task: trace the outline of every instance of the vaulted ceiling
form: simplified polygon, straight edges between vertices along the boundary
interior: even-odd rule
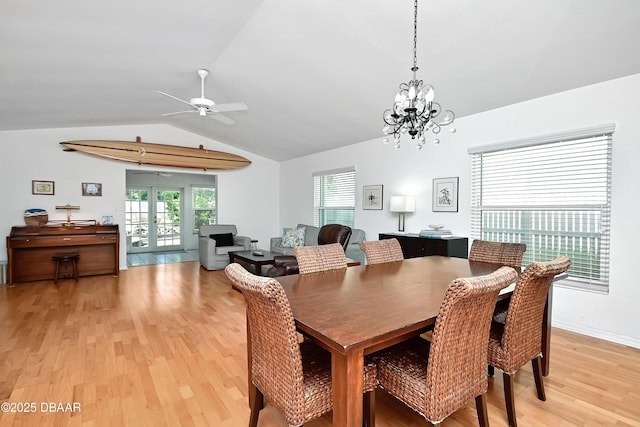
[[[407,0],[366,1],[330,0],[193,0],[183,1],[131,0],[91,1],[67,0],[3,0],[0,5],[0,130],[164,123],[279,161],[381,137],[382,112],[391,105],[399,84],[411,78],[413,29],[413,1]],[[639,72],[640,0],[419,0],[418,77],[435,87],[437,101],[459,117]],[[205,86],[206,95],[218,103],[244,101],[249,110],[225,114],[237,122],[231,126],[193,113],[163,117],[163,113],[184,110],[184,105],[156,93],[160,90],[186,100],[200,95],[199,67],[211,70]],[[98,134],[86,138],[103,139]]]

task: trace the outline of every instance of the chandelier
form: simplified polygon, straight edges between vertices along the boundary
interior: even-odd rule
[[[433,86],[429,84],[423,85],[423,81],[416,78],[417,67],[417,11],[418,1],[414,0],[414,24],[413,65],[411,69],[413,73],[413,79],[406,83],[401,83],[392,108],[385,111],[383,117],[385,124],[382,131],[386,136],[382,139],[385,144],[389,143],[389,135],[393,135],[395,149],[400,149],[400,135],[408,133],[414,139],[418,139],[416,147],[420,151],[425,144],[427,135],[430,131],[435,137],[433,143],[438,145],[440,141],[437,137],[442,127],[452,124],[455,118],[454,112],[450,110],[444,110],[444,116],[441,121],[436,121],[443,111],[438,103],[434,101],[435,94]],[[449,132],[454,133],[456,128],[451,128]]]

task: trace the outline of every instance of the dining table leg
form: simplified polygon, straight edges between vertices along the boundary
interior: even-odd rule
[[[333,426],[340,427],[361,427],[363,414],[363,382],[364,354],[363,350],[355,350],[345,354],[337,351],[332,351],[332,370],[333,408]]]

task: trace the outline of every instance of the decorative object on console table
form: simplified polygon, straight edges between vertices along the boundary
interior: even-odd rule
[[[458,189],[459,177],[451,177],[447,178],[433,178],[433,206],[432,210],[435,212],[458,212]]]
[[[444,229],[444,225],[438,224],[429,225],[429,229],[425,229],[420,231],[419,236],[423,237],[442,238],[446,236],[451,236],[452,234],[450,230]]]
[[[447,235],[442,237],[422,237],[418,234],[392,233],[382,233],[378,235],[380,240],[385,239],[396,238],[400,244],[405,258],[411,258],[435,255],[448,256],[446,257],[468,258],[468,238]]]
[[[102,196],[102,184],[100,183],[82,183],[82,195],[85,196]]]
[[[413,196],[401,195],[403,196],[392,196],[390,199],[390,212],[399,212],[398,227],[398,232],[405,232],[405,213],[415,212],[415,197]]]
[[[367,186],[363,186],[363,209],[368,210],[383,210],[383,185],[369,185]]]
[[[112,225],[113,223],[113,217],[111,216],[103,216],[102,219],[102,225]]]
[[[32,194],[37,195],[55,195],[55,185],[54,181],[32,180]]]

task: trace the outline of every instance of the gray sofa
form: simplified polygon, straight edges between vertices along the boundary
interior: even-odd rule
[[[237,229],[235,225],[218,225],[204,225],[199,228],[199,255],[200,263],[206,270],[217,270],[225,268],[229,263],[229,258],[228,253],[231,251],[251,250],[251,237],[237,236]],[[219,246],[214,238],[211,238],[210,235],[219,234],[231,233],[233,237],[233,246]]]
[[[362,264],[365,264],[365,257],[364,253],[360,248],[360,243],[366,238],[364,230],[353,228],[351,236],[345,253],[346,257],[358,261]],[[319,227],[303,224],[298,224],[296,228],[305,227],[305,233],[304,246],[317,246]],[[272,237],[270,243],[270,251],[276,255],[293,255],[293,248],[286,247],[282,247],[282,236],[278,237]]]

